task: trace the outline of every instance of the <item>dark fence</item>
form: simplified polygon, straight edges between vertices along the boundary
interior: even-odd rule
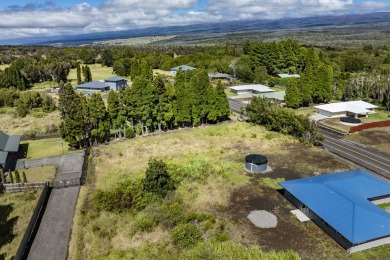
[[[26,189],[36,188],[40,188],[45,186],[48,183],[44,182],[30,182],[26,183],[16,183],[4,184],[0,184],[0,190],[3,190],[9,192],[20,192]]]
[[[367,123],[356,126],[350,128],[350,133],[352,133],[360,131],[366,129],[374,128],[379,127],[383,127],[390,126],[390,120],[385,120],[387,121],[383,121],[377,122]]]
[[[45,207],[49,197],[51,189],[48,184],[47,182],[43,189],[37,204],[35,208],[32,216],[26,230],[18,249],[15,255],[14,259],[17,260],[22,259],[26,259],[27,257],[28,251],[32,244],[32,242],[37,231],[39,226],[39,223],[43,215]]]

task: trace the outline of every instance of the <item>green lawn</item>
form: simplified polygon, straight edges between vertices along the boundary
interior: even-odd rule
[[[46,90],[50,89],[55,86],[58,86],[58,83],[55,81],[44,81],[46,82],[35,83],[31,90],[35,90],[37,91],[42,90]]]
[[[390,120],[390,113],[383,111],[376,111],[376,113],[368,116],[369,117],[363,118],[361,118],[362,122],[365,123],[376,122],[381,121]]]
[[[294,110],[298,113],[296,114],[308,115],[312,115],[313,113],[316,109],[312,107],[301,107],[297,109]]]
[[[44,166],[40,167],[36,167],[24,170],[28,182],[42,182],[51,181],[54,179],[56,172],[56,168],[53,166]]]
[[[11,193],[0,193],[0,259],[12,259],[18,248],[28,224],[38,199],[41,193],[41,189],[36,189],[32,190],[27,190],[23,192]]]
[[[93,81],[97,81],[106,79],[115,76],[115,74],[113,74],[113,67],[107,67],[103,66],[100,64],[89,64],[88,67],[90,68],[92,76]],[[74,86],[77,85],[77,70],[75,69],[71,69],[69,73],[68,78]],[[83,76],[81,74],[81,76],[83,80]]]
[[[25,147],[27,143],[28,144],[28,148],[27,152],[26,159],[41,158],[43,157],[59,155],[68,153],[68,144],[60,138],[47,138],[49,139],[31,140],[21,141],[22,149],[26,148]]]

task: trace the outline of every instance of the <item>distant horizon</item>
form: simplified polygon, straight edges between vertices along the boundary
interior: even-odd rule
[[[12,39],[34,38],[86,34],[100,32],[120,31],[156,27],[163,27],[234,21],[257,20],[275,20],[287,18],[304,18],[337,15],[360,14],[390,11],[390,2],[383,0],[310,0],[306,1],[296,0],[271,0],[263,3],[253,0],[150,0],[146,1],[132,0],[69,0],[65,1],[55,0],[12,0],[14,1],[0,1],[0,39],[12,43]]]

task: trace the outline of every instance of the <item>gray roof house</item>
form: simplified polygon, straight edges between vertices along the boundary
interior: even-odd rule
[[[106,92],[110,90],[110,86],[106,85],[105,82],[99,81],[91,81],[77,86],[76,89],[81,92],[93,93],[94,92]]]
[[[17,153],[19,149],[20,140],[20,136],[10,136],[2,131],[0,131],[0,164],[2,165],[3,169],[5,169],[5,165],[11,156],[12,155],[17,155]]]
[[[118,76],[115,76],[104,80],[104,82],[108,87],[109,85],[110,90],[118,91],[127,87],[128,86],[127,81],[127,80],[123,78]]]
[[[221,73],[218,72],[213,74],[211,73],[208,74],[209,78],[209,79],[213,81],[214,80],[224,79],[228,80],[231,79],[231,75],[223,73]]]
[[[171,68],[171,75],[174,76],[175,76],[177,71],[180,70],[185,71],[189,71],[196,70],[196,68],[186,65],[182,65],[175,67]]]

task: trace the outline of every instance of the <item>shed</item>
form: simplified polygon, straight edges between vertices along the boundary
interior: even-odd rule
[[[379,207],[375,204],[390,202],[390,184],[387,182],[360,169],[356,169],[337,173],[293,180],[278,183],[284,188],[283,194],[286,198],[306,215],[344,248],[351,253],[390,243],[390,213]]]
[[[278,74],[276,75],[280,78],[293,78],[291,77],[295,78],[299,78],[301,76],[298,74]]]
[[[267,167],[268,160],[266,156],[258,154],[250,154],[246,156],[245,161],[245,166],[247,170],[248,171],[252,173],[260,173],[266,171],[268,166]]]
[[[219,72],[213,74],[211,73],[208,74],[209,78],[211,81],[218,80],[222,79],[229,80],[231,79],[231,75],[223,73],[219,73]]]
[[[106,92],[110,90],[110,86],[106,85],[104,82],[100,81],[91,81],[93,82],[88,82],[77,86],[76,88],[78,91],[82,91],[91,93],[96,92]]]

